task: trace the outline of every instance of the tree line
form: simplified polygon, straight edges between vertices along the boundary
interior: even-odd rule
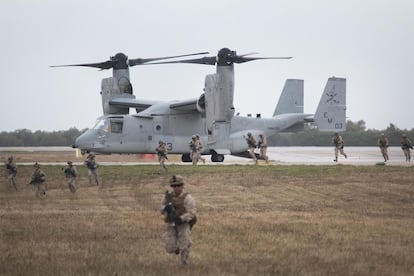
[[[77,137],[88,129],[80,130],[76,128],[70,128],[69,130],[48,132],[46,131],[40,131],[40,130],[33,132],[27,129],[22,129],[16,130],[12,132],[0,132],[0,147],[9,147],[13,146],[16,147],[23,146],[21,147],[38,146],[72,146],[72,145]]]
[[[22,129],[11,132],[0,132],[0,147],[22,146],[70,146],[74,143],[76,138],[88,129],[79,130],[76,128],[71,128],[68,130],[47,132],[38,130],[34,132],[27,129]],[[376,146],[378,138],[381,133],[385,134],[389,140],[390,146],[400,146],[401,138],[403,134],[407,134],[412,139],[414,139],[414,129],[409,130],[405,129],[399,129],[396,125],[391,124],[384,130],[367,129],[365,121],[362,120],[355,122],[348,120],[346,131],[341,133],[346,146]],[[332,132],[321,132],[311,125],[306,125],[304,132],[292,133],[280,133],[268,138],[268,142],[269,146],[332,146]]]

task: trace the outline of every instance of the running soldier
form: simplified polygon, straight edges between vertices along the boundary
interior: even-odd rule
[[[168,152],[165,143],[161,140],[160,139],[158,146],[155,150],[158,156],[158,160],[160,164],[160,170],[168,171],[167,170],[167,166],[166,168],[165,161],[168,159],[167,154]]]
[[[77,167],[73,165],[72,161],[67,161],[67,165],[65,169],[64,168],[64,172],[68,186],[71,192],[74,193],[76,192],[77,188],[75,184],[76,179],[78,175],[78,173],[76,168]]]
[[[16,182],[17,168],[17,166],[15,162],[14,163],[14,158],[15,157],[11,156],[7,158],[9,159],[8,160],[6,164],[6,169],[8,176],[8,182],[14,187],[16,191],[18,190]]]
[[[338,160],[338,152],[340,152],[346,159],[347,157],[347,156],[343,149],[344,147],[344,142],[342,137],[336,132],[333,137],[332,140],[332,141],[335,146],[334,151],[335,149],[335,159],[332,161],[337,162]]]
[[[90,185],[94,185],[92,184],[93,180],[96,184],[96,186],[99,186],[98,174],[97,173],[98,164],[95,159],[95,155],[92,153],[90,153],[87,157],[87,158],[84,162],[88,169],[89,183]]]
[[[46,175],[40,168],[40,166],[37,161],[34,165],[35,170],[31,177],[30,185],[31,184],[35,185],[34,186],[35,192],[36,197],[45,197],[46,195],[46,188],[44,184],[44,183],[46,180]]]
[[[260,149],[260,157],[265,160],[266,164],[268,163],[267,148],[267,141],[266,137],[262,134],[259,134],[258,148]]]
[[[197,165],[199,158],[199,149],[198,151],[199,144],[198,144],[196,135],[192,135],[191,140],[189,143],[190,151],[190,156],[193,165]]]
[[[384,162],[387,162],[389,159],[388,153],[387,152],[389,144],[388,140],[384,133],[381,133],[377,143],[380,149],[382,155],[384,159]]]
[[[246,141],[248,145],[248,151],[250,156],[254,161],[257,166],[257,164],[258,162],[255,154],[256,142],[256,141],[253,135],[249,132],[247,135]]]
[[[205,161],[206,159],[202,157],[202,154],[201,156],[203,145],[200,137],[197,133],[196,138],[198,145],[198,151],[199,161],[200,159],[203,163],[204,165],[205,163]]]
[[[406,134],[403,134],[402,136],[401,145],[401,149],[402,149],[406,159],[406,162],[410,162],[411,158],[410,149],[414,149],[413,148],[412,144],[410,140]]]
[[[192,227],[196,221],[196,206],[194,198],[188,193],[184,193],[184,181],[182,176],[174,175],[169,182],[173,190],[172,192],[166,192],[161,204],[161,212],[164,216],[164,220],[166,223],[166,231],[162,237],[162,241],[165,247],[167,253],[181,254],[181,265],[189,265],[189,259],[190,248],[192,244],[191,233]]]

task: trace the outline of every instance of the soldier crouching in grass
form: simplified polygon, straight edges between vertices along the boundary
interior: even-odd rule
[[[170,194],[167,190],[161,204],[161,212],[164,216],[164,220],[166,223],[166,231],[162,237],[162,241],[166,249],[167,253],[181,254],[181,265],[189,265],[189,255],[191,244],[192,244],[191,235],[192,226],[196,223],[196,206],[194,198],[188,193],[184,193],[184,181],[182,176],[174,175],[169,182],[173,190]]]

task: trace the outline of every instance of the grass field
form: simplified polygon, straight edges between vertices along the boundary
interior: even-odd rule
[[[189,166],[171,165],[167,174],[158,174],[158,166],[142,165],[138,166],[101,166],[99,170],[102,187],[88,186],[87,171],[84,166],[78,166],[81,175],[78,181],[79,190],[73,195],[66,186],[60,166],[42,166],[48,177],[46,199],[36,199],[31,185],[27,185],[33,166],[19,166],[17,181],[20,190],[16,192],[8,186],[3,170],[0,192],[0,275],[380,275],[414,275],[414,170],[410,167],[374,166],[243,166],[237,165],[219,166]],[[186,190],[196,198],[199,220],[193,231],[193,244],[189,267],[180,267],[178,256],[165,254],[160,241],[164,226],[159,210],[159,205],[167,186],[167,178],[173,174],[182,174],[187,181]]]

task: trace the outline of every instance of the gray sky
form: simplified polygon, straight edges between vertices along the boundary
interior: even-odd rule
[[[212,0],[206,1],[182,0],[140,0],[90,0],[1,0],[0,5],[0,24],[2,64],[1,71],[0,132],[26,128],[32,130],[66,130],[73,126],[79,129],[90,127],[102,112],[100,92],[101,79],[111,76],[111,70],[99,71],[93,68],[73,67],[50,69],[49,65],[100,62],[121,51],[131,58],[146,58],[208,51],[214,56],[220,48],[227,47],[241,53],[259,52],[261,56],[294,56],[292,60],[265,60],[236,65],[234,106],[241,115],[261,113],[264,118],[272,115],[286,78],[304,79],[305,91],[305,113],[314,113],[328,77],[334,76],[347,78],[347,117],[353,121],[364,120],[370,129],[384,129],[391,123],[402,129],[414,129],[414,88],[411,83],[414,71],[414,0],[312,0],[267,0],[245,1]],[[182,100],[197,97],[202,93],[205,75],[216,72],[214,66],[178,64],[170,65],[136,66],[130,69],[132,85],[137,98],[156,100]]]

